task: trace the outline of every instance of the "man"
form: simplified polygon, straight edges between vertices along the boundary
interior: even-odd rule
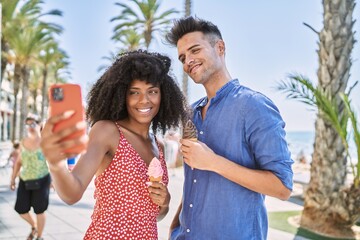
[[[225,62],[225,45],[218,27],[210,22],[197,18],[189,17],[175,21],[174,26],[165,38],[178,49],[178,59],[182,62],[184,71],[192,78],[195,83],[202,84],[206,91],[206,96],[193,104],[193,120],[199,133],[198,142],[181,139],[181,149],[185,164],[185,179],[182,203],[179,208],[170,228],[171,239],[194,239],[198,240],[221,239],[266,239],[268,226],[266,210],[264,204],[265,194],[284,200],[289,198],[292,188],[292,180],[293,174],[291,168],[292,161],[285,139],[284,123],[276,106],[268,98],[261,94],[241,85],[237,79],[233,79],[227,69]]]

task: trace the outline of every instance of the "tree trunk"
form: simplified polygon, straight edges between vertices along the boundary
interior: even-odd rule
[[[2,84],[5,71],[6,67],[8,63],[8,62],[7,58],[3,56],[3,53],[7,53],[9,51],[9,47],[7,43],[1,37],[1,50],[2,52],[0,53],[1,59],[0,82],[0,95],[1,97],[2,88]],[[1,10],[1,6],[0,8]],[[0,14],[1,16],[1,12]]]
[[[1,78],[0,82],[2,82],[4,75],[6,67],[8,62],[6,58],[7,57],[2,56],[1,59]],[[3,53],[7,53],[9,51],[9,47],[7,42],[3,41],[3,37],[1,40],[1,50]]]
[[[20,104],[20,139],[22,139],[24,137],[25,133],[25,120],[27,116],[28,112],[28,107],[27,105],[29,93],[29,87],[30,71],[29,67],[27,65],[23,65],[21,69],[22,83],[22,98]]]
[[[183,70],[182,86],[182,90],[185,97],[188,101],[189,94],[188,85],[188,75]],[[191,0],[185,0],[185,17],[187,17],[191,15]]]
[[[12,137],[12,141],[18,140],[19,138],[19,136],[17,134],[18,126],[17,121],[18,117],[17,112],[18,114],[18,95],[20,87],[21,77],[21,66],[17,63],[16,62],[14,69],[14,82],[13,86],[14,90],[14,107],[13,112],[14,110],[13,119]]]
[[[344,147],[338,134],[326,120],[322,116],[320,111],[315,124],[315,140],[311,166],[311,179],[305,197],[304,208],[301,219],[301,227],[308,229],[323,235],[334,237],[355,237],[351,228],[360,216],[360,189],[356,189],[353,185],[348,187],[345,182],[347,174],[347,160]],[[339,94],[345,91],[350,74],[351,60],[351,52],[355,42],[354,38],[352,14],[355,6],[354,0],[323,0],[324,14],[324,27],[320,33],[319,49],[318,53],[319,57],[319,66],[318,75],[319,87],[323,88],[332,98],[337,100],[338,106],[341,110]]]
[[[152,31],[153,31],[151,26],[150,25],[146,25],[147,29],[144,32],[145,45],[147,50],[148,50],[152,40]]]
[[[42,100],[40,116],[42,120],[44,119],[45,115],[45,109],[48,103],[47,88],[47,75],[48,71],[47,70],[47,66],[45,66],[43,71],[43,75],[42,92]]]
[[[37,101],[36,101],[38,94],[38,90],[36,89],[34,89],[30,91],[30,93],[33,99],[34,99],[33,104],[34,105],[30,106],[31,108],[31,112],[35,114],[35,115],[39,115],[39,111],[37,105]]]

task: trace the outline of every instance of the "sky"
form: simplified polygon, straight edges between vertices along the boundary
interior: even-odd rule
[[[231,76],[238,79],[240,83],[266,95],[277,105],[286,124],[285,131],[314,131],[316,113],[304,104],[297,101],[287,99],[284,93],[278,92],[275,88],[278,82],[285,79],[290,73],[300,73],[308,77],[316,84],[317,79],[318,59],[318,35],[302,23],[310,24],[316,31],[320,32],[322,28],[322,0],[274,0],[270,1],[262,0],[251,1],[237,0],[193,0],[192,15],[211,21],[219,27],[226,45],[226,63]],[[63,34],[59,37],[60,46],[67,51],[70,57],[71,82],[81,84],[83,91],[85,97],[89,88],[103,73],[97,71],[98,67],[109,63],[102,58],[119,47],[111,38],[115,24],[109,20],[119,14],[121,10],[114,2],[121,2],[126,3],[131,2],[124,0],[45,0],[44,10],[57,9],[64,11],[63,17],[51,18],[50,20],[62,25],[65,29]],[[172,70],[180,83],[182,78],[182,68],[177,58],[177,49],[165,44],[160,36],[152,44],[149,50],[159,52],[167,55],[172,59],[173,65]],[[360,78],[360,50],[359,43],[355,43],[352,56],[353,62],[348,87]],[[189,78],[189,103],[193,102],[205,95],[204,87],[195,84]],[[185,0],[161,0],[160,13],[173,7],[182,12]],[[353,16],[357,21],[354,26],[355,38],[360,42],[360,8],[356,6]],[[360,113],[360,84],[353,91],[351,96],[355,109]],[[182,14],[173,17],[182,17]]]

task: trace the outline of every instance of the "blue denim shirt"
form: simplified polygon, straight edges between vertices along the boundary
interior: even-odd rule
[[[287,143],[285,139],[284,123],[276,106],[268,98],[261,94],[243,86],[235,79],[223,86],[211,100],[204,121],[201,116],[201,110],[207,103],[206,97],[193,104],[194,112],[193,120],[199,132],[198,140],[205,143],[216,153],[240,165],[253,169],[269,170],[275,174],[288,189],[292,190],[292,179],[293,175],[291,167],[293,161],[290,156]],[[194,169],[185,164],[185,178],[182,202],[183,206],[180,215],[180,227],[173,232],[171,239],[183,239],[200,240],[223,239],[230,240],[234,239],[255,240],[266,239],[268,227],[267,215],[264,203],[265,196],[241,186],[213,172]]]

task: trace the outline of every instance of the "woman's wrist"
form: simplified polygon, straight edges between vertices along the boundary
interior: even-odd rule
[[[11,179],[10,183],[10,187],[11,187],[15,186],[15,179]]]
[[[48,163],[49,170],[52,172],[56,172],[61,171],[65,168],[66,168],[65,163],[64,165],[65,161],[61,161],[63,162],[53,163]]]

